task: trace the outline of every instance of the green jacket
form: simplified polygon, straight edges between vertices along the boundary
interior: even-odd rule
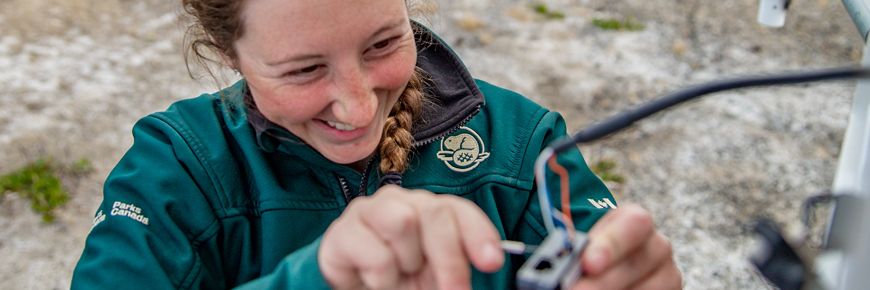
[[[74,272],[71,289],[224,289],[236,287],[243,289],[328,289],[316,263],[320,236],[354,197],[376,192],[380,175],[372,161],[364,174],[328,160],[284,130],[241,104],[246,85],[241,81],[219,93],[179,101],[166,110],[141,119],[133,128],[134,144],[110,174],[104,186],[104,200],[97,213],[83,253]],[[413,133],[417,141],[402,182],[404,187],[460,196],[474,201],[491,219],[503,238],[538,245],[546,234],[534,185],[533,163],[544,146],[567,134],[561,115],[547,110],[517,94],[471,78],[463,64],[443,42],[418,26],[419,64],[430,76],[431,84],[425,92],[436,101],[424,110],[424,120]],[[586,231],[607,209],[606,203],[613,200],[607,188],[588,169],[578,149],[559,155],[559,161],[571,174],[573,220],[577,228]],[[521,256],[509,256],[501,271],[489,274],[474,271],[472,278],[474,289],[515,289],[515,273],[525,259]],[[551,191],[558,193],[558,176],[549,176]],[[554,206],[560,206],[558,196],[553,197]]]

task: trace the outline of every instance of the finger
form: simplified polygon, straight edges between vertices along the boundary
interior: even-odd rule
[[[402,272],[407,274],[417,272],[423,263],[423,256],[418,229],[419,225],[419,216],[415,209],[410,205],[395,198],[386,197],[378,199],[375,203],[377,208],[362,216],[362,222],[365,224],[382,239],[395,254],[399,267]],[[382,195],[392,195],[392,192],[378,193]]]
[[[401,277],[394,253],[384,241],[366,226],[360,222],[359,212],[366,212],[360,208],[371,206],[369,200],[360,200],[354,205],[356,209],[348,208],[348,214],[342,216],[328,228],[322,239],[318,255],[318,261],[323,275],[332,286],[336,288],[345,289],[362,284],[369,289],[391,289],[397,286]]]
[[[457,222],[452,204],[441,199],[429,199],[425,205],[420,203],[416,204],[421,213],[421,236],[423,248],[427,262],[432,268],[439,289],[470,289],[470,266],[460,241]],[[418,203],[424,200],[418,199]]]
[[[372,248],[360,247],[353,247],[351,252],[346,252],[345,254],[352,257],[351,259],[357,266],[360,278],[369,289],[393,289],[398,285],[401,275],[398,265],[395,264],[396,259],[393,253],[375,234],[368,230],[364,226],[360,226],[355,230],[349,231],[350,235],[347,237],[357,237],[352,239],[346,239],[345,243],[349,244],[353,244],[360,240],[370,241],[378,250],[374,252],[362,254],[353,254],[368,251]],[[351,247],[345,247],[345,249],[351,249]]]
[[[431,268],[428,264],[424,264],[419,271],[413,274],[406,275],[403,283],[406,283],[399,289],[406,289],[429,290],[437,290],[437,283],[435,279],[434,273]]]
[[[437,290],[438,286],[435,274],[431,267],[429,267],[421,271],[419,278],[421,284],[419,289],[432,290]]]
[[[632,290],[654,290],[665,289],[669,290],[674,289],[682,289],[682,277],[681,273],[674,263],[672,261],[667,265],[660,267],[647,278],[637,284],[632,286]]]
[[[652,216],[640,206],[631,204],[609,211],[601,221],[595,224],[589,234],[589,243],[583,255],[582,267],[586,273],[593,276],[601,274],[610,267],[645,244],[654,232]]]
[[[454,212],[459,222],[459,229],[460,235],[465,252],[472,264],[479,270],[483,272],[494,272],[500,269],[504,265],[505,254],[500,248],[499,244],[502,239],[502,237],[489,218],[478,206],[469,200],[457,197],[455,200],[455,204]]]
[[[672,254],[670,246],[666,239],[662,236],[657,234],[639,249],[623,259],[605,272],[596,276],[590,276],[580,281],[575,289],[629,289],[629,286],[637,284],[647,278],[664,265],[673,265]]]
[[[619,208],[611,209],[606,212],[605,215],[600,218],[587,233],[589,235],[594,235],[601,231],[607,227],[605,225],[611,224],[615,217],[619,216],[618,214],[614,214],[614,211]],[[629,207],[633,206],[633,204],[623,205],[624,206]]]

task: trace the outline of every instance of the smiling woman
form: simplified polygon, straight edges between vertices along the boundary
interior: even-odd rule
[[[235,287],[257,289],[511,289],[523,257],[506,257],[498,243],[506,239],[538,245],[546,235],[534,181],[533,162],[544,146],[566,134],[562,118],[519,95],[472,78],[457,56],[428,29],[410,20],[403,0],[244,0],[184,0],[185,7],[202,31],[191,45],[200,62],[208,62],[204,48],[215,51],[225,65],[240,72],[243,79],[217,93],[177,102],[166,110],[141,119],[133,129],[135,143],[108,177],[99,213],[111,212],[119,203],[149,221],[145,224],[129,215],[107,215],[93,227],[73,277],[72,289],[104,288],[108,285],[124,285],[124,289],[223,289]],[[648,287],[663,289],[680,287],[680,280],[666,240],[653,229],[649,213],[632,205],[614,210],[580,201],[613,199],[603,183],[590,172],[576,147],[561,155],[559,162],[569,171],[572,189],[571,218],[579,230],[591,232],[584,284],[609,288]]]
[[[417,55],[412,28],[403,1],[380,1],[383,5],[372,5],[366,1],[289,1],[259,1],[247,6],[242,15],[246,22],[246,33],[236,41],[237,59],[225,57],[230,66],[239,70],[246,79],[254,103],[267,119],[286,129],[333,162],[352,165],[361,170],[381,139],[383,129],[392,110],[404,108],[395,105],[406,90],[408,81],[413,73]],[[277,11],[299,11],[298,17],[288,17]],[[420,97],[420,94],[409,93],[402,97]],[[270,29],[274,27],[291,27],[295,29]]]
[[[400,1],[388,1],[388,5],[371,5],[365,2],[352,2],[350,9],[337,9],[341,3],[263,1],[263,5],[249,5],[242,11],[238,1],[214,3],[206,1],[187,0],[186,7],[193,8],[207,34],[191,35],[199,38],[192,42],[192,49],[202,64],[206,58],[199,46],[215,49],[229,66],[245,77],[250,92],[245,95],[245,104],[292,133],[332,161],[350,166],[361,171],[366,164],[366,159],[380,145],[382,172],[403,172],[413,138],[410,132],[422,109],[421,72],[414,69],[417,56],[413,33],[405,4]],[[220,27],[207,27],[206,23],[222,21],[220,16],[233,13],[201,13],[197,11],[213,11],[218,7],[239,11],[237,15],[246,21],[233,20]],[[287,17],[275,11],[299,11],[299,17]],[[295,29],[270,29],[273,27],[291,27]],[[306,43],[302,47],[292,43]],[[343,19],[340,24],[333,19]]]

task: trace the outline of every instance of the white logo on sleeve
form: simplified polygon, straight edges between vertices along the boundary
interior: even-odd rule
[[[617,207],[616,205],[611,202],[608,198],[604,198],[603,201],[598,201],[591,199],[587,199],[590,203],[598,209],[604,209],[609,208],[616,209]]]
[[[125,216],[137,221],[145,225],[149,225],[149,218],[143,215],[141,208],[137,207],[132,204],[127,204],[117,201],[113,203],[112,209],[110,213],[111,216]]]
[[[92,229],[98,225],[100,223],[105,220],[106,217],[105,214],[104,215],[101,209],[96,215],[93,220],[92,225]]]
[[[470,128],[462,126],[457,132],[457,135],[446,137],[441,139],[440,150],[436,156],[443,161],[450,169],[459,172],[466,172],[471,170],[478,166],[478,164],[490,156],[490,153],[486,151],[483,141],[477,133]]]

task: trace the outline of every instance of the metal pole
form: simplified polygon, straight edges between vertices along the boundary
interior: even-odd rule
[[[848,11],[860,34],[864,41],[867,41],[868,31],[870,31],[870,3],[866,0],[842,0],[846,10]]]
[[[870,170],[870,108],[870,81],[860,80],[857,85],[848,124],[839,158],[832,192],[839,195],[850,194],[856,197],[849,202],[839,201],[832,219],[826,247],[826,253],[836,253],[828,256],[830,260],[825,263],[830,267],[818,267],[821,277],[830,277],[833,288],[840,290],[866,289],[870,283],[870,243],[870,207]],[[870,11],[867,0],[842,0],[865,42],[870,28]],[[862,66],[866,67],[870,66],[870,46],[865,43]],[[825,258],[819,257],[817,264]]]

